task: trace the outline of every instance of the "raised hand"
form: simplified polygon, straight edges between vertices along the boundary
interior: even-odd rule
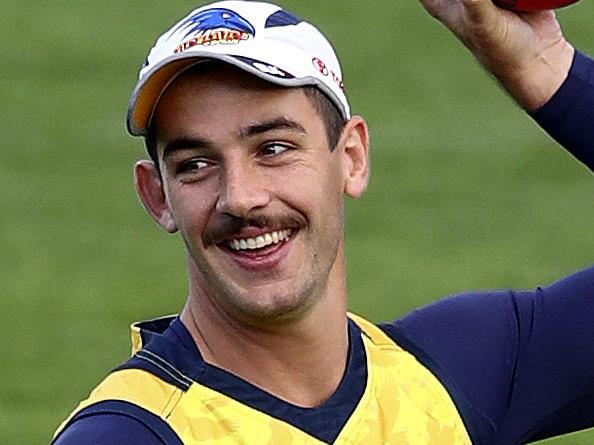
[[[566,77],[572,62],[574,49],[564,38],[554,12],[546,11],[531,13],[517,13],[498,8],[489,0],[420,0],[427,11],[451,30],[470,50],[481,64],[494,75],[523,108],[532,112],[546,103],[563,82]]]

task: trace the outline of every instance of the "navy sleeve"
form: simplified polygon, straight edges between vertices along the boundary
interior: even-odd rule
[[[91,416],[85,417],[72,423],[59,437],[54,443],[54,445],[79,445],[83,444],[104,445],[165,445],[163,441],[142,423],[135,419],[124,415],[114,414],[98,414]]]
[[[590,167],[594,166],[594,60],[576,50],[571,69],[567,78],[555,95],[540,109],[531,115],[535,121],[555,139],[578,159]]]
[[[138,406],[128,402],[119,400],[106,400],[91,405],[76,413],[65,427],[57,436],[51,444],[56,445],[92,444],[98,445],[182,445],[182,441],[172,428],[160,417]]]
[[[387,333],[412,352],[434,372],[450,392],[468,428],[474,443],[487,444],[519,444],[594,426],[594,266],[560,280],[547,287],[529,291],[500,291],[463,294],[449,298],[413,312],[389,325],[382,326]]]

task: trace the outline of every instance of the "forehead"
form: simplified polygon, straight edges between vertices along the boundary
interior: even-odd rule
[[[274,85],[232,66],[217,62],[199,63],[182,73],[166,88],[156,107],[152,122],[158,136],[166,138],[174,133],[191,131],[210,132],[230,131],[234,126],[264,119],[284,117],[299,121],[304,127],[321,126],[321,119],[311,101],[305,93],[303,88],[288,88]]]

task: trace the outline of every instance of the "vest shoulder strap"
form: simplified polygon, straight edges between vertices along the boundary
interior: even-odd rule
[[[130,406],[136,406],[161,419],[166,419],[174,409],[183,395],[183,391],[178,387],[168,383],[141,369],[123,369],[114,372],[109,375],[95,388],[87,399],[81,402],[71,414],[60,426],[54,435],[54,439],[81,413],[90,409],[105,408],[105,402],[116,401],[126,402]],[[121,404],[120,409],[126,408],[126,404]],[[136,417],[131,413],[131,417]]]
[[[362,331],[372,342],[376,346],[383,348],[387,348],[400,351],[403,349],[380,328],[371,322],[355,314],[349,313],[348,315],[350,319],[356,323]]]

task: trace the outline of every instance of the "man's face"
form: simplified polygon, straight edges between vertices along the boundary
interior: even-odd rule
[[[201,71],[192,71],[180,77],[165,91],[154,114],[164,200],[170,219],[169,225],[159,222],[168,230],[180,229],[189,257],[191,292],[199,302],[235,315],[255,319],[272,319],[298,314],[329,293],[329,275],[342,273],[343,233],[343,195],[351,161],[343,149],[330,150],[322,120],[302,90],[275,87],[234,68],[219,66]]]

